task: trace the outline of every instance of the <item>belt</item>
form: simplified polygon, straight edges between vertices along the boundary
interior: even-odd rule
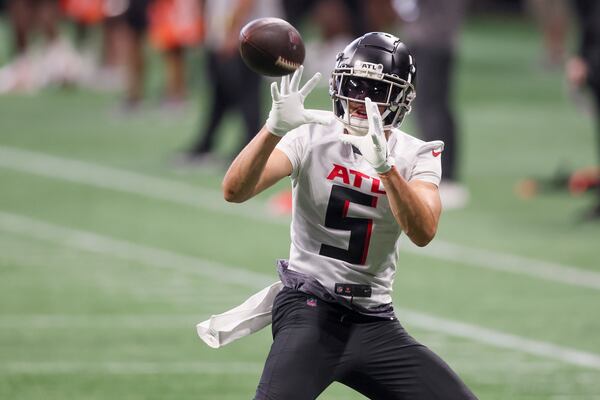
[[[341,283],[335,283],[335,294],[342,296],[349,297],[371,297],[372,290],[370,285],[351,284]]]

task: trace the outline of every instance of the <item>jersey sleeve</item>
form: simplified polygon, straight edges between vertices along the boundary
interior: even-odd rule
[[[294,178],[298,176],[301,167],[301,163],[307,150],[308,144],[308,132],[305,128],[306,124],[287,133],[280,141],[277,145],[276,148],[284,153],[288,158],[292,165],[292,172],[291,177]]]
[[[441,166],[441,160],[444,143],[440,141],[425,142],[418,150],[415,161],[409,181],[416,180],[420,180],[432,183],[439,187],[442,175]]]

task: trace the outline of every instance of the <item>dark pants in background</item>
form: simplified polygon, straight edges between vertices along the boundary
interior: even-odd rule
[[[596,81],[590,82],[590,88],[592,92],[595,109],[595,122],[596,136],[597,164],[600,169],[600,76],[598,76]],[[596,215],[600,215],[600,186],[597,189],[595,209]]]
[[[416,90],[417,95],[413,103],[415,110],[417,127],[421,138],[426,141],[442,140],[445,144],[442,160],[442,171],[444,180],[458,180],[456,161],[457,157],[456,124],[450,103],[452,91],[451,87],[454,64],[454,57],[452,49],[440,47],[427,47],[414,44],[411,48],[415,58],[417,67]]]
[[[261,129],[261,101],[260,90],[261,76],[248,69],[237,52],[232,57],[224,58],[210,49],[207,54],[208,70],[208,81],[211,85],[212,104],[210,106],[206,128],[200,132],[197,141],[189,151],[193,154],[199,155],[211,152],[213,148],[215,136],[219,126],[227,112],[235,110],[240,112],[244,123],[245,135],[243,141],[238,151],[242,149],[256,134]]]

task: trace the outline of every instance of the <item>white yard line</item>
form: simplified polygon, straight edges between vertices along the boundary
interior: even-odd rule
[[[263,365],[259,363],[245,362],[167,362],[163,361],[157,362],[106,361],[92,362],[59,361],[14,361],[0,363],[0,374],[52,374],[113,374],[118,375],[129,374],[188,374],[239,375],[243,374],[254,375],[260,374]]]
[[[556,345],[551,343],[529,339],[481,327],[428,315],[401,308],[395,311],[400,320],[423,329],[442,332],[449,335],[470,339],[479,342],[524,353],[532,354],[543,357],[556,359],[569,364],[587,367],[600,370],[600,354],[591,353]]]
[[[217,262],[193,257],[151,247],[136,244],[92,233],[45,223],[13,214],[0,212],[0,228],[8,232],[17,233],[32,238],[59,244],[73,248],[111,256],[163,269],[171,269],[183,272],[204,276],[219,282],[240,285],[246,287],[260,288],[276,280],[276,277],[227,266]]]
[[[263,205],[257,201],[248,202],[234,207],[224,201],[221,192],[207,188],[201,188],[185,183],[150,176],[115,168],[103,166],[87,162],[75,160],[4,146],[0,146],[0,167],[36,175],[95,187],[144,196],[150,198],[204,209],[227,214],[232,214],[254,219],[258,219],[263,222],[274,217],[265,214]]]
[[[135,328],[133,329],[148,328],[179,329],[183,325],[188,326],[193,332],[198,321],[210,317],[201,313],[193,315],[169,314],[110,314],[106,315],[90,314],[24,314],[14,315],[0,314],[0,329],[12,330],[29,329],[46,329],[65,328],[72,329],[81,328],[85,329],[90,328],[113,328],[117,326],[121,328]]]
[[[554,282],[598,290],[600,290],[600,273],[562,264],[499,252],[475,248],[439,240],[435,240],[425,248],[419,248],[411,244],[403,248],[404,251],[426,256],[444,261],[451,261],[460,264],[466,264],[476,267],[524,275]]]
[[[163,179],[115,168],[4,146],[0,146],[0,167],[65,181],[139,195],[168,202],[190,206],[225,214],[241,216],[264,223],[272,223],[285,226],[289,225],[289,219],[270,215],[263,203],[255,200],[242,204],[228,204],[223,200],[221,192],[212,189],[196,187],[190,184]],[[476,267],[513,273],[570,285],[600,290],[600,273],[558,263],[540,260],[494,251],[485,250],[437,240],[425,248],[419,248],[407,242],[402,251],[446,261],[451,261]]]
[[[0,211],[0,230],[77,249],[99,253],[146,264],[150,266],[197,273],[222,282],[236,283],[255,290],[261,288],[275,279],[272,276],[253,272],[236,267],[216,263],[199,258],[182,255],[172,252],[103,236],[95,233],[82,231],[47,223],[27,217]],[[560,346],[545,342],[525,338],[473,325],[445,319],[406,309],[399,309],[398,313],[401,319],[416,327],[431,331],[464,338],[499,347],[560,361],[568,364],[600,370],[600,355]]]

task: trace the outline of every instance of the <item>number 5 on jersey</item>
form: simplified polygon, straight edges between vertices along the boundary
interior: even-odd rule
[[[350,231],[349,247],[346,249],[333,246],[326,244],[322,244],[319,253],[321,255],[355,264],[363,265],[366,263],[373,223],[373,219],[349,217],[347,215],[350,203],[353,203],[375,208],[377,204],[377,197],[363,193],[347,187],[333,185],[330,196],[326,213],[325,222],[324,226],[329,228]]]

